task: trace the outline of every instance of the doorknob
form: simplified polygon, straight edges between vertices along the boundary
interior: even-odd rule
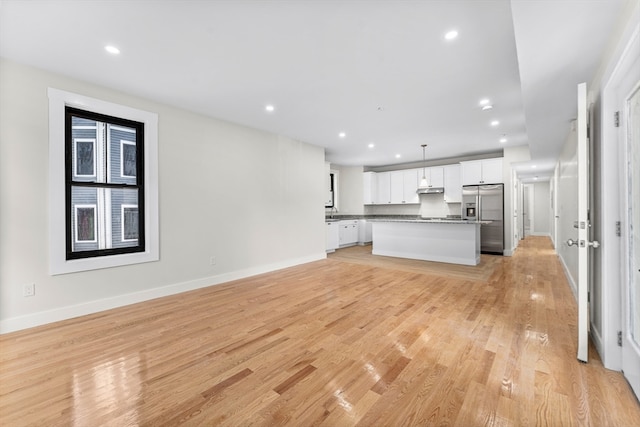
[[[600,245],[598,241],[593,241],[591,242],[587,242],[587,245],[592,246],[594,248],[599,248]]]
[[[568,246],[577,246],[578,242],[573,240],[574,239],[568,239],[567,242],[566,242]]]

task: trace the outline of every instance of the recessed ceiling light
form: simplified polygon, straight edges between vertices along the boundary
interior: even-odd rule
[[[457,38],[458,37],[458,33],[456,30],[452,30],[448,32],[444,36],[446,40],[453,40]]]
[[[120,50],[116,47],[111,45],[107,45],[106,47],[105,45],[105,49],[108,53],[116,55],[120,53]]]
[[[395,157],[395,158],[399,158],[402,156],[400,154],[396,154]]]
[[[537,165],[532,165],[532,167],[533,169],[537,168]]]
[[[374,148],[375,146],[375,144],[371,143],[369,143],[368,146],[368,148]]]
[[[507,138],[504,136],[500,138],[499,142],[501,143],[505,143],[507,142]]]
[[[268,112],[273,112],[275,111],[275,107],[272,105],[270,104],[265,106],[265,110]]]
[[[489,104],[490,105],[484,105],[482,108],[483,111],[491,110],[493,107],[493,106]]]
[[[490,100],[486,98],[481,100],[480,100],[479,104],[481,105],[479,106],[484,106],[490,104]]]
[[[495,120],[491,121],[490,125],[496,127],[494,126],[498,126],[500,122],[498,120]]]
[[[337,135],[341,138],[345,138],[346,137],[346,133],[345,132],[341,132]]]

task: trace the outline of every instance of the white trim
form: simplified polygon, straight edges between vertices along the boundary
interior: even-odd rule
[[[136,130],[132,128],[119,126],[120,125],[110,124],[110,127],[115,130],[119,131],[124,132],[135,134],[136,132]]]
[[[558,256],[558,257],[562,264],[565,275],[569,283],[572,292],[577,303],[577,285],[572,276],[571,275],[570,271],[564,260],[562,256]]]
[[[96,204],[78,204],[74,206],[74,219],[75,223],[74,232],[74,242],[78,244],[89,243],[96,243],[98,239],[97,238],[98,229],[97,226],[97,208]],[[79,224],[78,219],[78,209],[93,209],[93,240],[78,240],[78,228]]]
[[[128,265],[159,260],[158,172],[158,118],[157,114],[88,97],[52,88],[48,88],[49,104],[49,245],[50,275],[61,274]],[[67,260],[65,246],[66,239],[65,216],[65,106],[70,106],[101,114],[124,118],[143,123],[145,127],[144,137],[145,157],[144,179],[145,185],[145,252],[71,260]]]
[[[548,232],[533,232],[529,234],[532,236],[536,236],[547,237],[551,238],[551,234]]]
[[[589,333],[590,337],[591,338],[595,348],[599,355],[603,354],[604,347],[604,343],[596,325],[592,322],[590,322],[590,329]]]
[[[90,314],[171,295],[224,283],[299,265],[324,259],[327,257],[325,251],[312,255],[293,259],[286,261],[258,266],[210,277],[158,287],[143,291],[83,303],[6,319],[0,320],[0,334],[3,334]]]
[[[137,237],[136,239],[125,239],[124,231],[125,229],[125,223],[124,219],[125,217],[124,213],[125,209],[134,209],[132,208],[138,209],[138,205],[128,204],[122,204],[121,207],[121,241],[124,242],[136,242],[138,241]]]
[[[603,146],[608,146],[612,149],[602,150],[601,168],[602,176],[600,189],[602,200],[600,211],[602,222],[601,250],[602,254],[602,267],[599,279],[602,290],[602,299],[599,303],[601,311],[602,321],[601,337],[603,344],[600,355],[604,368],[618,371],[622,370],[622,348],[617,345],[617,331],[622,330],[622,266],[620,262],[622,256],[621,241],[615,234],[615,222],[622,220],[623,210],[623,189],[620,183],[622,172],[620,165],[624,163],[623,148],[619,147],[619,134],[622,130],[611,125],[611,118],[614,112],[618,110],[617,89],[637,57],[636,53],[640,47],[640,25],[636,22],[627,30],[602,79],[601,139]],[[606,284],[616,284],[611,287]],[[637,4],[634,11],[638,11]]]

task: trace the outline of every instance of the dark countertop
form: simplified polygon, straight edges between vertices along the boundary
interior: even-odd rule
[[[462,219],[460,216],[436,217],[424,217],[413,215],[366,215],[335,215],[332,217],[326,217],[324,222],[334,222],[344,220],[360,220],[362,219],[374,222],[400,222],[423,223],[463,223],[476,224],[474,223],[487,224],[492,222],[490,221],[471,221]]]

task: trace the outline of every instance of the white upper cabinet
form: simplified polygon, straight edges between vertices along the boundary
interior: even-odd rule
[[[493,159],[487,159],[482,161],[482,177],[483,181],[482,184],[495,184],[504,182],[503,173],[503,158],[497,158]]]
[[[418,182],[418,169],[411,169],[403,171],[403,199],[402,203],[413,204],[419,204],[419,195],[417,194]]]
[[[428,167],[426,168],[421,168],[416,170],[418,174],[418,183],[420,183],[424,175],[425,179],[426,178],[429,188],[440,188],[444,186],[444,167]]]
[[[390,204],[402,204],[404,201],[404,171],[400,170],[401,171],[394,171],[390,172],[390,184],[391,188],[390,195]]]
[[[376,174],[377,178],[377,197],[376,204],[391,204],[391,183],[390,172],[381,172]]]
[[[365,205],[376,204],[378,195],[377,192],[378,185],[376,173],[374,172],[363,172],[363,201]]]
[[[447,203],[462,203],[462,191],[461,170],[461,166],[459,165],[450,165],[444,166],[444,201]]]
[[[363,175],[364,197],[364,204],[419,204],[419,198],[416,192],[418,185],[418,169],[411,169],[409,170],[403,170],[384,172],[365,172]]]
[[[430,178],[428,182],[429,186],[435,188],[440,188],[444,186],[444,167],[430,167]]]
[[[495,158],[493,159],[487,159],[461,162],[462,172],[462,185],[468,185],[491,184],[503,183],[503,158]]]

